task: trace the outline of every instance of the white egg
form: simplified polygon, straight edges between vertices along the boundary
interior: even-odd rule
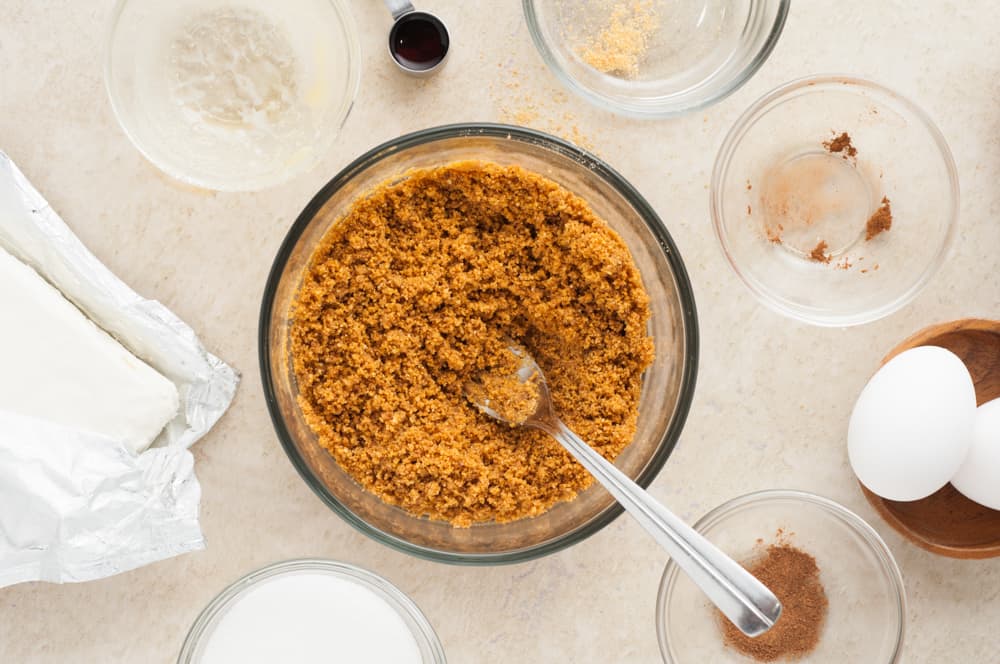
[[[886,499],[901,501],[919,500],[933,493],[948,483],[962,465],[970,446],[976,411],[975,390],[967,368],[957,356],[943,348],[927,346],[905,351],[888,362],[872,377],[859,396],[851,416],[848,431],[848,452],[853,471],[867,488]]]
[[[977,409],[970,448],[963,464],[951,481],[957,490],[970,499],[994,510],[1000,510],[1000,398],[984,404]]]

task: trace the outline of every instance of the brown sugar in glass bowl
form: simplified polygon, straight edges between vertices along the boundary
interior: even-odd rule
[[[939,555],[962,559],[980,559],[1000,557],[1000,512],[974,502],[961,494],[950,483],[930,496],[916,501],[905,502],[885,500],[858,483],[868,501],[888,524],[918,546]],[[962,319],[927,327],[901,342],[882,361],[882,365],[903,351],[920,346],[940,346],[955,353],[965,364],[972,376],[978,405],[1000,398],[1000,320]]]
[[[279,251],[266,286],[260,325],[260,357],[265,396],[280,442],[303,479],[331,509],[368,536],[408,553],[433,560],[463,564],[492,564],[521,561],[554,552],[588,536],[622,513],[608,493],[595,485],[580,491],[575,499],[557,502],[538,516],[506,522],[488,520],[459,529],[444,521],[420,517],[386,502],[354,480],[323,447],[311,429],[299,404],[299,387],[289,354],[295,297],[316,247],[356,200],[390,179],[403,182],[416,171],[464,161],[489,162],[538,174],[582,199],[621,239],[632,258],[649,299],[650,316],[646,329],[655,349],[652,363],[642,375],[634,437],[615,459],[616,466],[645,487],[662,466],[678,438],[692,398],[697,359],[697,328],[693,298],[684,267],[666,228],[640,195],[609,167],[582,150],[539,132],[501,125],[452,125],[410,134],[373,149],[355,161],[323,188],[298,218]]]

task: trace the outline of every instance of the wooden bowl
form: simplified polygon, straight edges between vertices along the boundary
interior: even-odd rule
[[[877,496],[862,485],[862,491],[869,502],[890,525],[918,546],[944,556],[965,559],[980,559],[1000,556],[1000,512],[975,503],[961,494],[950,484],[925,499],[908,502],[890,501]],[[978,405],[1000,397],[1000,321],[977,319],[962,319],[925,328],[900,343],[881,361],[883,365],[901,352],[919,346],[938,346],[952,351],[965,363],[973,379]]]

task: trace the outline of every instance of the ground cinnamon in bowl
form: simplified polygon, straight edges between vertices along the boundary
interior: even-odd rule
[[[847,132],[843,132],[829,140],[823,142],[823,146],[831,153],[840,153],[844,158],[855,157],[857,154],[857,149],[853,146],[851,137]]]
[[[869,241],[882,233],[891,229],[893,218],[891,207],[891,203],[887,197],[883,197],[880,205],[867,221],[865,240]]]
[[[805,657],[817,647],[824,627],[828,609],[828,601],[820,576],[820,571],[814,557],[782,540],[780,533],[778,541],[770,545],[757,557],[744,566],[776,595],[783,605],[782,613],[777,623],[767,632],[755,638],[746,636],[720,613],[717,616],[725,644],[756,661],[767,662],[779,660],[792,661]]]
[[[863,173],[857,162],[858,150],[848,132],[833,133],[833,137],[820,143],[829,155],[841,156],[843,160],[801,159],[781,162],[766,172],[761,202],[764,214],[763,229],[766,240],[775,245],[795,246],[793,250],[811,261],[827,264],[831,263],[834,256],[842,254],[847,246],[862,238],[866,243],[891,229],[893,218],[890,201],[884,195],[879,204],[866,220],[860,236],[845,237],[845,232],[851,234],[856,225],[862,218],[860,211],[832,225],[826,218],[841,214],[850,206],[858,208],[856,192],[854,197],[846,197],[840,191],[844,187],[830,187],[837,173],[847,168],[857,173]],[[834,265],[837,269],[848,270],[854,265],[845,255]],[[815,244],[803,245],[802,240],[809,235],[815,237]],[[786,233],[786,224],[795,233],[790,239]],[[747,217],[753,215],[753,208],[747,205]],[[828,232],[839,237],[839,241],[829,237]],[[868,195],[865,191],[865,208],[868,203]],[[835,248],[830,247],[831,241],[837,244]]]

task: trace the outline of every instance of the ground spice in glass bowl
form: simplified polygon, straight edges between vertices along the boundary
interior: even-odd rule
[[[744,564],[745,568],[773,592],[782,604],[782,613],[774,627],[756,638],[749,638],[719,612],[717,618],[725,645],[757,661],[768,662],[777,660],[792,661],[804,658],[817,648],[824,628],[828,609],[828,602],[816,560],[813,556],[790,543],[792,538],[779,531],[773,543],[765,547],[763,539],[758,540],[758,546],[764,550]]]
[[[830,241],[823,234],[831,233],[839,247],[838,253],[843,253],[843,245],[854,236],[866,243],[891,229],[893,218],[890,200],[884,194],[873,210],[857,207],[857,201],[849,200],[860,193],[847,187],[838,171],[843,171],[845,161],[850,169],[858,169],[858,151],[849,132],[835,133],[834,137],[820,143],[829,155],[842,157],[836,161],[812,155],[776,164],[762,176],[762,190],[757,208],[761,211],[761,232],[771,244],[783,246],[811,261],[831,264]],[[864,261],[864,249],[859,249],[831,266],[843,270],[853,268],[853,262]],[[753,216],[753,203],[747,206],[747,216]],[[874,185],[882,187],[881,178],[877,178]],[[850,211],[860,212],[863,216],[851,215]]]
[[[902,649],[905,609],[905,599],[901,576],[890,552],[874,530],[849,510],[825,498],[799,491],[764,491],[731,500],[708,513],[694,525],[697,530],[735,560],[739,560],[769,587],[783,603],[783,611],[773,628],[756,639],[749,639],[724,620],[690,580],[671,562],[666,566],[657,602],[657,627],[661,653],[666,664],[749,664],[776,661],[806,661],[816,664],[859,662],[867,664],[897,664]]]
[[[914,297],[943,263],[955,235],[958,206],[958,172],[943,136],[923,111],[895,92],[870,81],[842,76],[815,76],[789,82],[762,96],[744,112],[725,138],[717,156],[710,185],[712,222],[729,264],[744,283],[766,306],[789,317],[816,325],[842,327],[870,322],[892,313]]]

